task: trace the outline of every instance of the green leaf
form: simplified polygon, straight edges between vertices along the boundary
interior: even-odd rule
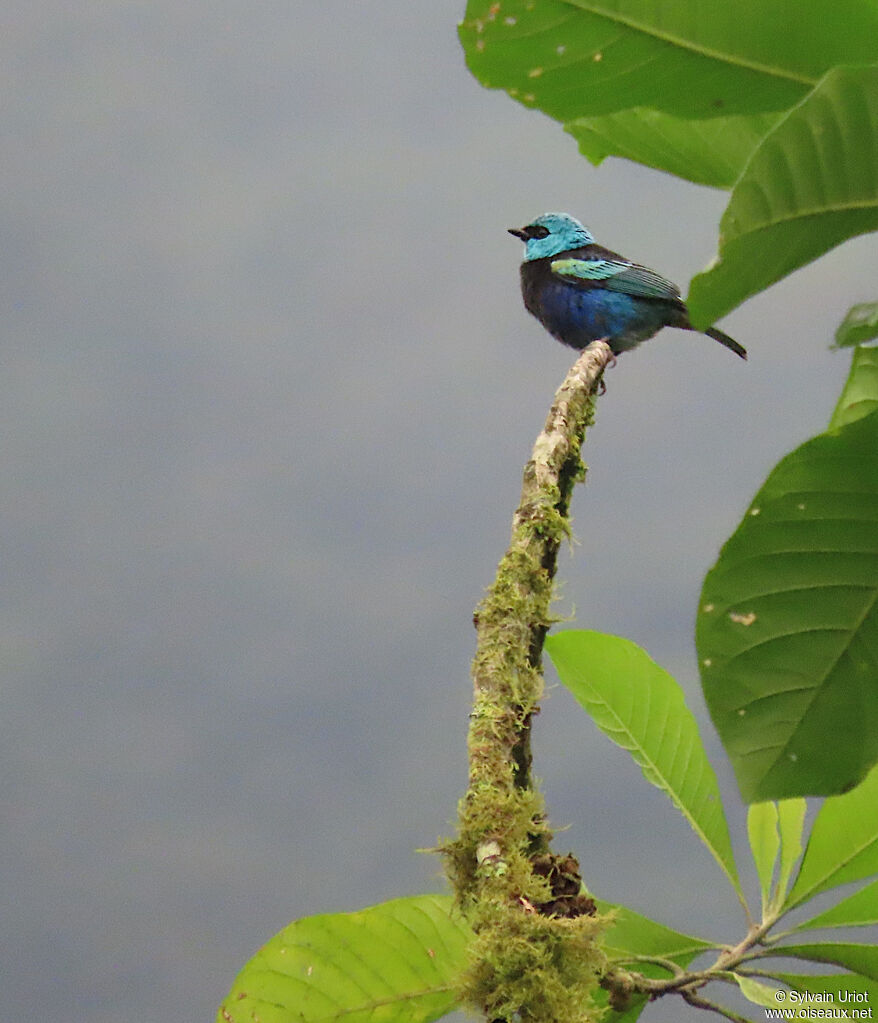
[[[781,461],[771,474],[705,579],[695,633],[704,692],[713,721],[730,757],[745,802],[841,792],[860,781],[878,756],[878,419],[876,412],[834,432],[813,438]]]
[[[777,1008],[779,1003],[778,994],[778,989],[756,981],[751,978],[741,976],[736,974],[735,978],[742,993],[751,1003],[771,1008]]]
[[[518,100],[562,120],[644,106],[687,117],[778,111],[798,102],[828,69],[840,63],[872,63],[878,60],[878,9],[866,0],[812,0],[806,5],[787,0],[737,0],[733,5],[712,4],[706,13],[702,0],[665,0],[660,4],[646,0],[539,0],[470,0],[459,33],[470,71],[487,87],[505,89]]]
[[[694,326],[708,327],[744,300],[850,237],[878,229],[878,146],[874,143],[878,128],[878,67],[832,69],[812,92],[765,136],[736,184],[721,222],[719,254],[713,266],[693,279],[687,301]]]
[[[778,833],[778,813],[776,804],[772,802],[753,803],[749,808],[747,820],[748,836],[761,887],[763,911],[770,901],[774,869],[780,848],[780,839]]]
[[[826,890],[846,883],[862,880],[878,873],[878,768],[872,770],[863,783],[844,795],[827,799],[816,816],[799,873],[788,901],[790,907],[798,905]]]
[[[546,647],[559,676],[603,732],[632,755],[648,781],[665,791],[705,844],[741,897],[729,834],[716,779],[701,742],[696,723],[675,680],[638,647],[626,639],[584,630],[568,630],[546,639]]]
[[[724,188],[731,187],[740,174],[748,158],[762,138],[778,121],[783,114],[776,113],[718,117],[696,120],[678,117],[661,111],[640,107],[600,116],[577,118],[567,123],[564,128],[577,140],[581,153],[596,166],[609,156],[623,157],[701,184]]]
[[[878,880],[848,897],[829,909],[813,918],[796,925],[795,930],[830,928],[849,926],[865,926],[878,924]]]
[[[216,1017],[218,1023],[290,1023],[294,1020],[300,1023],[375,1023],[426,1023],[440,1018],[455,1009],[454,980],[465,964],[465,949],[472,932],[452,911],[451,898],[425,895],[393,900],[358,912],[314,916],[295,921],[270,940],[242,969]]]
[[[835,336],[836,347],[846,347],[860,344],[878,337],[878,302],[854,305],[848,312],[844,320],[837,330]]]
[[[776,973],[772,972],[772,976],[787,985],[795,993],[828,994],[832,996],[832,1004],[849,1012],[853,1009],[862,1009],[878,1001],[878,984],[862,976],[855,974],[804,975],[784,973]],[[782,1003],[778,1001],[777,1005],[795,1008],[808,1004],[805,998],[794,999],[790,996]]]
[[[682,966],[687,965],[695,956],[716,946],[711,942],[671,929],[629,908],[600,900],[596,900],[599,913],[610,916],[611,921],[603,935],[603,947],[609,959],[630,965],[638,957],[652,956],[670,960]],[[668,972],[659,968],[660,974]]]
[[[835,430],[878,409],[878,347],[867,347],[857,346],[854,350],[850,372],[829,425],[829,430]]]
[[[777,804],[781,845],[780,869],[777,890],[778,896],[777,901],[783,906],[794,866],[802,853],[801,840],[807,806],[805,799],[782,800]]]
[[[604,934],[603,948],[610,964],[630,968],[648,977],[668,977],[668,968],[643,959],[651,957],[672,962],[685,969],[698,954],[717,946],[703,940],[668,928],[626,907],[596,900],[599,912],[612,920]],[[607,1011],[607,1015],[601,1018],[609,1023],[634,1023],[647,1003],[646,995],[632,998],[632,1005],[623,1012]],[[599,990],[594,997],[599,1006],[606,1006],[608,993]]]
[[[792,957],[815,962],[833,963],[871,980],[878,980],[878,946],[852,943],[836,943],[828,942],[806,944],[791,946],[776,946],[774,952],[785,957]]]

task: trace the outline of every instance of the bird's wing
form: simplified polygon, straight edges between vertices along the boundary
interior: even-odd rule
[[[550,270],[562,279],[572,283],[584,283],[599,284],[602,288],[640,297],[680,300],[680,293],[676,286],[654,271],[642,266],[619,259],[594,259],[564,258],[551,261]]]

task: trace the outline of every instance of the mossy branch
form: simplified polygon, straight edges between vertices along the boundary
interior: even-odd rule
[[[517,1020],[523,1023],[590,1023],[596,1016],[592,995],[598,984],[608,992],[608,1006],[622,1013],[636,1000],[676,995],[695,1007],[738,1021],[744,1018],[704,997],[701,990],[711,982],[735,983],[735,974],[756,973],[746,964],[783,951],[768,945],[768,932],[780,918],[774,913],[750,925],[744,938],[733,947],[722,947],[715,962],[707,969],[687,970],[662,957],[633,955],[609,964],[596,941],[607,921],[597,916],[594,901],[584,892],[576,858],[553,853],[543,800],[534,783],[531,768],[531,722],[543,693],[542,648],[550,624],[552,591],[559,547],[570,534],[569,508],[574,486],[586,476],[580,448],[593,415],[593,397],[613,353],[599,340],[586,348],[563,382],[525,470],[520,502],[514,516],[511,541],[492,585],[474,615],[478,644],[473,665],[474,699],[469,732],[469,785],[459,807],[459,837],[442,849],[455,895],[473,930],[469,965],[459,983],[460,1002],[495,1023]],[[646,961],[663,967],[670,975],[657,979],[622,967]]]
[[[458,900],[475,930],[471,966],[462,982],[461,1000],[490,1019],[563,1020],[573,1022],[590,1020],[589,1001],[604,962],[594,940],[601,927],[592,899],[582,893],[578,864],[573,857],[552,854],[544,805],[531,774],[531,722],[543,693],[542,646],[552,620],[550,608],[559,547],[570,534],[569,510],[573,487],[586,476],[579,451],[593,414],[593,398],[612,353],[607,343],[596,341],[586,348],[563,381],[525,469],[520,502],[514,516],[511,541],[493,583],[475,613],[477,648],[473,666],[474,700],[469,733],[469,786],[459,808],[459,836],[444,849],[448,871]]]

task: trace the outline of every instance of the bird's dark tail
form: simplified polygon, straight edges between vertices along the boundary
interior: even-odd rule
[[[746,349],[726,334],[716,328],[711,327],[704,331],[706,335],[714,339],[736,354],[741,358],[745,360],[748,358]]]

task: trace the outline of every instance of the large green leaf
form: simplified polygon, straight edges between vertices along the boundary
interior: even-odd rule
[[[694,325],[709,326],[747,298],[850,237],[878,229],[878,66],[856,68],[844,67],[829,71],[816,88],[765,136],[735,186],[721,222],[719,254],[711,268],[693,278],[687,302]]]
[[[587,157],[597,163],[608,155],[619,155],[706,184],[729,188],[760,138],[782,112],[799,102],[830,68],[840,64],[870,64],[878,61],[878,8],[868,0],[811,0],[806,6],[795,0],[738,0],[733,4],[695,0],[540,0],[470,0],[459,33],[471,71],[485,86],[504,89],[522,104],[539,109],[567,125]]]
[[[840,793],[861,780],[878,757],[878,411],[802,445],[776,466],[705,580],[695,630],[703,688],[711,715],[732,762],[745,801]]]
[[[806,6],[795,0],[738,0],[733,4],[695,0],[569,0],[470,0],[459,33],[471,71],[485,86],[504,89],[521,102],[536,107],[562,121],[642,106],[688,117],[778,111],[798,102],[828,69],[840,63],[870,63],[878,61],[878,8],[868,0],[810,0]]]
[[[216,1023],[333,1023],[395,1023],[428,1023],[455,1009],[454,980],[465,964],[465,949],[471,934],[466,924],[452,912],[450,897],[420,896],[397,899],[358,912],[313,916],[296,921],[277,934],[244,966],[218,1013]]]
[[[600,116],[578,118],[566,123],[565,128],[578,142],[580,150],[593,164],[599,164],[608,156],[622,157],[659,169],[700,184],[730,188],[739,176],[751,152],[782,115],[777,113],[728,116],[694,120],[643,107],[639,107]]]
[[[814,821],[805,854],[794,886],[787,901],[789,907],[799,905],[823,891],[843,884],[868,878],[878,873],[878,768],[874,768],[862,783],[846,794],[825,800]]]
[[[649,781],[666,792],[711,852],[740,896],[740,890],[729,834],[716,779],[701,742],[696,723],[675,680],[638,647],[627,639],[585,630],[568,630],[548,638],[545,645],[559,676],[602,731],[631,754]]]

